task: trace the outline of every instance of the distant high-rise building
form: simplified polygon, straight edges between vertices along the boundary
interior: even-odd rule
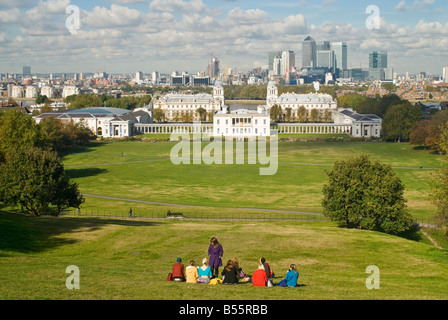
[[[152,74],[152,81],[154,84],[158,84],[160,80],[160,73],[157,71],[153,71]]]
[[[141,71],[137,71],[135,75],[135,81],[136,83],[144,81],[143,80],[143,73]]]
[[[331,45],[331,50],[334,51],[335,58],[336,62],[336,68],[342,70],[342,71],[347,70],[347,44],[344,42],[332,42]]]
[[[270,73],[274,76],[280,76],[281,74],[281,56],[279,57],[275,57],[273,61],[273,67],[272,74],[270,70]]]
[[[330,50],[330,48],[331,46],[329,41],[323,41],[321,42],[317,42],[316,45],[316,52],[321,51],[326,51]]]
[[[317,61],[316,65],[317,67],[321,67],[329,69],[334,72],[335,72],[335,66],[336,62],[335,58],[334,51],[330,50],[321,50],[317,51]]]
[[[274,59],[276,58],[281,59],[282,51],[271,51],[273,52],[268,52],[268,62],[269,74],[274,74],[275,67],[274,63]]]
[[[442,76],[442,80],[445,84],[448,80],[448,66],[447,66],[443,68]]]
[[[369,68],[388,68],[387,56],[387,52],[385,51],[378,52],[380,51],[374,51],[369,54]]]
[[[282,52],[281,61],[281,76],[285,76],[285,80],[289,80],[289,73],[291,72],[295,65],[295,55],[294,51],[284,51]]]
[[[302,67],[315,67],[316,65],[316,43],[314,39],[310,36],[309,36],[303,41],[302,46]]]
[[[31,67],[29,66],[23,66],[23,76],[30,75],[31,75]]]

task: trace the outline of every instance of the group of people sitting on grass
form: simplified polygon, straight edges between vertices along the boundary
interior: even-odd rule
[[[221,273],[223,279],[219,279],[219,269],[222,265],[223,250],[222,246],[215,237],[213,237],[208,250],[209,260],[206,258],[202,259],[202,265],[196,268],[194,260],[190,260],[189,265],[185,268],[180,257],[173,266],[172,271],[168,276],[167,280],[177,281],[190,283],[229,284],[236,284],[240,282],[250,282],[255,286],[274,286],[273,279],[275,275],[269,264],[264,257],[260,259],[258,269],[253,272],[252,277],[249,277],[240,267],[238,258],[229,259]],[[291,264],[285,278],[278,283],[277,286],[290,287],[296,287],[299,274],[295,265]]]

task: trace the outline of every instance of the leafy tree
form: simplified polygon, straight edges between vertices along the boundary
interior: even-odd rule
[[[35,99],[36,104],[44,104],[49,103],[52,101],[45,95],[39,95],[36,99],[36,101]]]
[[[276,122],[281,121],[282,115],[282,107],[276,104],[272,106],[269,111],[270,112],[270,116],[271,120]]]
[[[319,111],[316,109],[312,109],[310,113],[310,121],[313,122],[317,122],[319,119]]]
[[[391,106],[387,111],[384,117],[383,126],[383,130],[385,138],[391,140],[398,141],[398,142],[409,139],[412,129],[416,122],[421,119],[421,111],[419,107],[408,102],[400,104]]]
[[[7,153],[5,162],[0,167],[0,177],[1,181],[0,188],[0,198],[6,205],[20,205],[28,211],[28,213],[34,216],[38,216],[52,206],[57,208],[56,214],[59,214],[64,208],[71,207],[78,207],[83,201],[83,197],[79,192],[76,184],[70,182],[70,180],[65,174],[63,166],[56,153],[47,151],[34,147],[22,147],[15,150],[11,150]]]
[[[205,109],[201,107],[197,109],[195,110],[197,111],[195,111],[198,117],[201,122],[206,121],[207,115],[207,113]]]
[[[165,120],[165,112],[160,108],[155,108],[153,111],[153,118],[158,122],[166,121]]]
[[[307,120],[308,113],[305,107],[304,106],[300,106],[298,110],[298,120],[301,122],[306,122]]]
[[[388,233],[398,233],[408,230],[412,224],[412,218],[407,209],[403,195],[404,187],[400,179],[393,171],[391,166],[377,161],[371,162],[368,156],[363,155],[336,162],[333,169],[327,173],[329,179],[323,188],[324,198],[322,202],[324,214],[332,220],[344,222],[348,225],[352,224],[365,229],[382,231]]]
[[[0,162],[4,161],[4,156],[9,150],[17,148],[19,146],[42,146],[42,138],[39,132],[37,125],[31,116],[27,115],[20,111],[16,110],[9,110],[5,112],[0,112]]]

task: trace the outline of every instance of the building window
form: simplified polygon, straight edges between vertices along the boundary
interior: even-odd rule
[[[255,120],[255,124],[256,126],[258,122],[256,118]]]
[[[255,134],[258,134],[258,130],[259,129],[255,128]]]
[[[217,124],[219,125],[220,124],[220,120],[218,118],[217,120]],[[219,134],[219,131],[218,132]]]

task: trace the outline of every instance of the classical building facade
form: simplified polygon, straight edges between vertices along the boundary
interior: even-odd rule
[[[224,92],[224,88],[222,82],[216,81],[213,90],[213,94],[188,94],[170,93],[157,100],[154,104],[154,109],[160,108],[165,114],[165,120],[169,122],[175,122],[182,121],[187,113],[192,121],[198,121],[200,117],[197,111],[201,108],[205,110],[208,121],[215,113],[225,109]]]
[[[151,111],[141,109],[136,111],[132,111],[124,109],[103,107],[94,107],[96,108],[73,109],[69,109],[44,113],[33,118],[38,124],[43,118],[50,117],[54,117],[62,121],[83,122],[93,133],[99,137],[116,137],[120,138],[132,136],[135,132],[134,128],[136,124],[148,124],[152,123],[152,115]]]
[[[265,106],[259,106],[257,111],[243,109],[239,109],[231,112],[219,112],[214,116],[213,123],[213,136],[240,137],[270,136],[270,116]]]
[[[347,124],[351,125],[351,134],[353,137],[366,138],[378,138],[381,136],[382,124],[382,120],[379,116],[372,114],[359,114],[354,111],[350,108],[340,108],[334,115],[334,122],[338,124]]]
[[[306,119],[310,119],[312,109],[317,110],[317,117],[319,121],[328,122],[332,122],[334,113],[337,109],[337,102],[331,95],[319,93],[300,94],[292,93],[285,93],[279,96],[277,84],[275,81],[269,81],[267,89],[267,105],[269,109],[273,106],[276,105],[280,106],[284,115],[287,113],[287,109],[290,108],[290,117],[294,120],[299,120],[301,117],[299,108],[304,107],[306,112]]]

